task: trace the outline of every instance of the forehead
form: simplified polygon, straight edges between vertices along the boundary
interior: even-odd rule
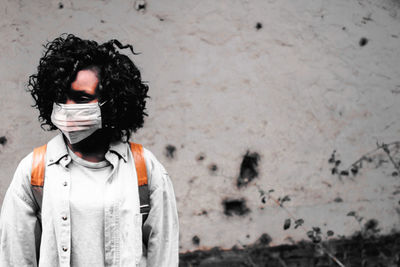
[[[76,92],[80,92],[93,95],[96,94],[96,89],[99,83],[98,74],[95,70],[90,69],[86,69],[84,70],[79,70],[77,74],[75,79],[71,84],[71,90]]]

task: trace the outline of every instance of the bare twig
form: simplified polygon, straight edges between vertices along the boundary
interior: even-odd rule
[[[400,173],[400,168],[399,164],[396,163],[393,158],[388,147],[389,144],[382,143],[380,146],[378,142],[377,141],[377,145],[378,149],[383,149],[383,150],[387,155],[397,171]]]
[[[350,165],[347,169],[347,170],[356,165],[367,159],[368,156],[372,154],[381,149],[382,149],[388,154],[390,159],[394,166],[399,172],[400,170],[400,166],[395,162],[390,154],[389,146],[391,146],[395,145],[396,147],[400,147],[400,141],[397,141],[386,144],[383,143],[381,146],[377,141],[377,148],[368,152],[361,157],[356,161]]]

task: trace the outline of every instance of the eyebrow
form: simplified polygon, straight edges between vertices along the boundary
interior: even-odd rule
[[[68,96],[73,97],[79,97],[84,96],[90,98],[95,98],[96,96],[96,94],[89,94],[83,91],[78,91],[70,89],[67,93]]]

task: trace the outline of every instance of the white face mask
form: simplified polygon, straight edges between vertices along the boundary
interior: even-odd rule
[[[52,123],[64,134],[71,144],[78,143],[92,134],[98,129],[102,128],[101,112],[100,107],[101,104],[97,103],[73,104],[66,104],[54,103],[51,118]]]

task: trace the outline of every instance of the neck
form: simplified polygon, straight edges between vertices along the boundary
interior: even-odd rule
[[[76,155],[85,160],[92,162],[97,162],[104,161],[106,152],[108,151],[111,139],[109,134],[103,129],[99,129],[91,135],[78,143],[72,144],[68,141],[68,139],[64,137],[64,139],[69,147]]]

